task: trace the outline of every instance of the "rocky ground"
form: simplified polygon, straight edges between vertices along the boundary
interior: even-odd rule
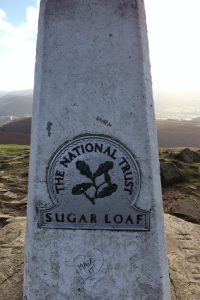
[[[200,151],[194,151],[187,148],[182,150],[180,149],[160,149],[160,154],[161,176],[163,195],[164,209],[165,213],[171,214],[178,217],[195,224],[200,224]]]
[[[160,149],[161,174],[163,190],[163,195],[165,215],[165,222],[168,252],[169,268],[173,300],[200,300],[200,236],[199,232],[200,216],[200,151],[194,151],[187,149]],[[0,296],[0,300],[22,300],[23,264],[24,227],[25,225],[26,205],[29,147],[9,145],[6,146],[0,145],[0,287],[1,291]]]

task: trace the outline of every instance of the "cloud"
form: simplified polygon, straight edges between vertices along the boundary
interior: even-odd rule
[[[35,55],[36,40],[37,30],[38,14],[39,10],[39,1],[35,1],[35,4],[31,6],[26,9],[26,17],[25,21],[18,26],[14,26],[13,24],[8,21],[7,17],[6,12],[0,9],[0,90],[16,90],[32,88],[33,84],[34,71]]]
[[[199,60],[200,46],[199,34],[200,22],[199,14],[200,8],[200,0],[193,0],[192,5],[188,5],[188,0],[170,0],[166,1],[160,0],[145,0],[149,33],[150,51],[151,57],[154,88],[188,90],[199,90],[200,83],[199,79],[200,59]],[[26,20],[18,26],[15,26],[7,19],[6,12],[0,9],[0,90],[16,90],[32,88],[33,84],[37,28],[39,5],[40,0],[32,0],[33,5],[26,8]]]
[[[150,54],[152,66],[152,71],[154,86],[155,88],[164,89],[195,91],[200,92],[200,80],[199,76],[200,64],[200,41],[199,36],[200,20],[199,16],[200,6],[200,0],[195,0],[191,1],[185,0],[145,0],[146,7],[150,49]]]

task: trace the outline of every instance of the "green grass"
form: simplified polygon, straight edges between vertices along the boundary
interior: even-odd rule
[[[179,152],[185,148],[181,147],[171,148],[159,147],[159,154],[162,155],[166,155],[170,153],[170,152],[176,154],[181,153]]]
[[[30,150],[30,146],[26,145],[8,145],[0,144],[0,155],[5,155],[9,156],[16,155],[28,154]]]
[[[176,158],[175,156],[180,153],[183,149],[184,148],[159,148],[159,152],[160,160],[166,162],[171,162],[176,165],[179,170],[181,170],[183,177],[185,183],[189,183],[194,185],[199,188],[200,186],[199,180],[200,178],[199,167],[200,169],[200,163],[198,162],[190,162],[192,163],[185,162]],[[178,187],[180,185],[183,185],[183,183],[177,183]]]
[[[11,181],[18,182],[20,179],[26,182],[27,181],[28,173],[29,158],[30,146],[18,145],[0,145],[0,172],[1,172],[0,176],[1,182],[7,182]],[[9,180],[5,178],[8,176]]]

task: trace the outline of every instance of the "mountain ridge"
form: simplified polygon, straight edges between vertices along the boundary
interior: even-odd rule
[[[20,91],[5,93],[7,94],[0,95],[0,117],[11,116],[18,116],[31,115],[32,113],[32,90],[23,90],[25,91]]]
[[[192,119],[200,116],[200,91],[192,92],[171,91],[157,90],[153,90],[156,116],[156,117],[162,119]],[[4,92],[0,92],[0,116],[15,116],[16,106],[18,107],[16,116],[31,115],[32,105],[33,91],[31,88],[26,90],[14,91]]]

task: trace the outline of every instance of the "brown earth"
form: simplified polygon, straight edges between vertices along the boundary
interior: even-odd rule
[[[198,122],[186,121],[162,120],[158,120],[156,121],[158,136],[158,143],[160,147],[187,147],[200,148],[200,123]]]
[[[13,132],[1,132],[0,130],[0,144],[11,144],[26,145],[30,144],[30,134],[17,133]]]
[[[18,118],[1,126],[0,128],[0,132],[15,133],[25,134],[29,134],[30,136],[31,128],[31,118]]]
[[[5,124],[0,127],[0,144],[13,144],[26,145],[30,144],[31,121],[31,118],[19,118],[21,119],[12,120],[14,121]]]

